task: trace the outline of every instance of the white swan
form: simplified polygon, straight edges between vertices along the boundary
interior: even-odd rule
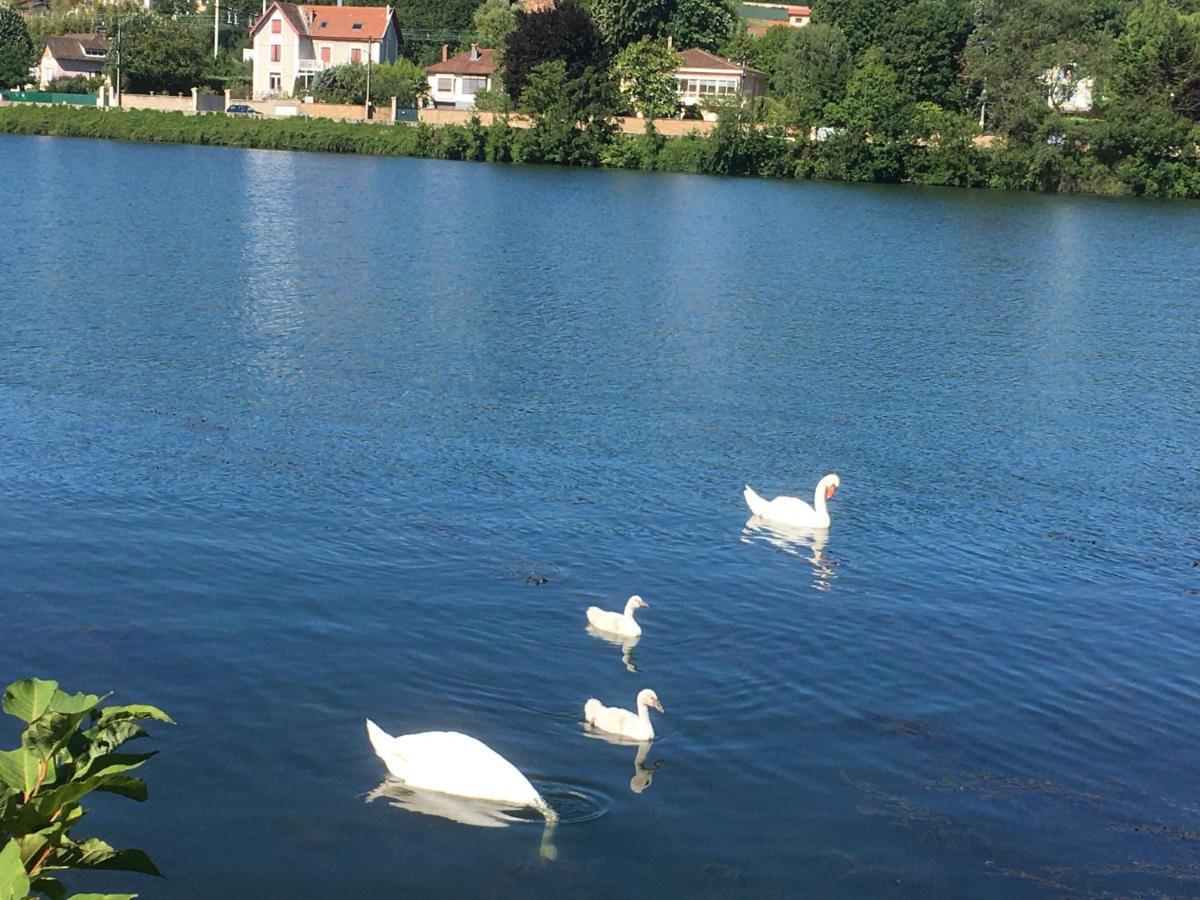
[[[829,528],[830,518],[827,507],[827,500],[831,500],[840,484],[840,478],[835,474],[828,474],[819,481],[814,492],[814,502],[813,507],[798,498],[787,496],[780,496],[768,502],[747,485],[744,491],[744,497],[752,513],[764,519],[794,526],[810,528]]]
[[[584,718],[586,723],[602,731],[640,741],[654,740],[655,734],[649,715],[648,707],[653,707],[661,713],[665,712],[655,692],[650,689],[644,689],[637,694],[637,713],[615,707],[605,707],[599,700],[592,698],[587,701],[584,708]]]
[[[366,727],[372,746],[391,774],[412,789],[433,791],[457,796],[508,803],[518,807],[533,807],[540,811],[549,823],[557,820],[557,815],[528,780],[518,769],[489,747],[473,737],[455,732],[428,732],[392,737],[367,718]]]
[[[639,608],[649,608],[648,604],[638,595],[632,595],[627,602],[623,613],[607,611],[594,606],[588,608],[586,612],[587,619],[591,625],[600,630],[623,636],[639,636],[642,632],[641,626],[634,620],[634,611]]]

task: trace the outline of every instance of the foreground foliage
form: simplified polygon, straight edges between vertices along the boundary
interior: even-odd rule
[[[54,900],[67,896],[64,885],[50,873],[65,870],[116,870],[161,875],[146,853],[136,849],[117,850],[99,838],[78,839],[71,833],[86,813],[80,802],[91,792],[108,792],[142,802],[148,793],[144,780],[130,774],[154,754],[117,752],[124,743],[147,735],[139,723],[148,719],[173,724],[171,718],[154,706],[140,705],[99,707],[103,696],[64,693],[53,680],[25,679],[11,684],[3,695],[3,710],[26,723],[19,748],[0,752],[0,898],[8,900],[40,893]],[[77,900],[99,900],[101,894],[74,895]],[[112,899],[135,895],[106,895]]]
[[[603,118],[586,112],[609,104],[608,87],[589,78],[565,79],[560,64],[538,69],[526,102],[537,108],[535,129],[516,129],[503,119],[486,127],[476,120],[465,126],[394,126],[301,119],[259,119],[81,108],[14,106],[0,108],[0,132],[255,148],[523,163],[553,163],[581,166],[782,178],[907,182],[932,185],[1200,198],[1200,129],[1164,112],[1153,130],[1141,118],[1092,120],[1051,117],[1044,138],[1029,146],[1001,143],[989,150],[975,146],[971,120],[931,104],[918,104],[901,115],[891,105],[875,106],[862,100],[860,87],[875,83],[881,91],[895,82],[881,69],[865,69],[839,114],[846,125],[818,141],[757,119],[749,110],[732,104],[721,111],[719,126],[709,135],[665,139],[651,129],[637,137],[615,132]],[[871,126],[895,135],[895,140],[881,140],[862,133]],[[579,111],[573,129],[567,118]]]

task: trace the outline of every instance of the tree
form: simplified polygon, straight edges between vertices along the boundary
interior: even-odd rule
[[[195,13],[196,8],[193,0],[151,0],[150,9],[160,15],[170,17],[184,16]]]
[[[1200,110],[1200,29],[1190,18],[1182,16],[1164,0],[1143,0],[1130,14],[1126,28],[1117,44],[1111,81],[1112,90],[1125,100],[1140,100],[1196,118]]]
[[[438,31],[445,30],[467,32],[472,30],[472,16],[480,0],[355,0],[366,5],[394,5],[396,17],[403,34],[406,29],[426,29]]]
[[[883,34],[885,59],[896,71],[905,90],[918,101],[930,101],[947,108],[962,109],[967,101],[966,85],[960,74],[960,60],[972,27],[971,11],[966,0],[920,0],[900,10]]]
[[[614,60],[613,73],[618,80],[622,92],[635,110],[647,119],[662,118],[674,115],[679,106],[674,73],[681,63],[680,56],[668,48],[665,42],[647,38],[626,47]]]
[[[507,37],[516,28],[516,13],[521,5],[510,0],[486,0],[473,13],[473,22],[476,38],[482,47],[495,49],[496,54],[502,55]]]
[[[882,56],[876,49],[864,55],[863,62],[854,72],[847,86],[845,97],[837,107],[837,122],[853,134],[868,137],[875,143],[898,141],[909,130],[913,113],[911,98],[904,92],[896,72],[882,60]]]
[[[812,0],[813,23],[835,24],[842,29],[856,56],[878,42],[878,37],[882,30],[888,27],[899,11],[905,4],[907,0]]]
[[[662,34],[672,13],[674,4],[671,0],[592,0],[592,13],[596,24],[611,47],[619,50],[645,37],[656,37]]]
[[[502,77],[505,88],[514,102],[520,102],[529,73],[537,66],[549,61],[560,60],[564,63],[567,79],[579,78],[588,68],[598,71],[606,70],[609,60],[609,52],[602,35],[586,11],[574,0],[563,0],[556,7],[533,12],[517,11],[517,27],[509,34],[505,44]]]
[[[781,45],[768,72],[771,89],[785,98],[799,122],[806,125],[819,124],[826,107],[842,99],[853,70],[853,59],[849,43],[841,29],[834,25],[815,23],[800,29],[775,28],[770,31],[781,33],[777,40]]]
[[[666,33],[673,37],[675,43],[680,49],[699,48],[714,51],[726,44],[732,35],[740,29],[740,20],[731,0],[676,0],[674,9],[666,25]]]
[[[29,81],[29,71],[34,63],[33,45],[27,28],[23,19],[12,6],[0,6],[0,87],[20,86]]]
[[[150,13],[144,13],[128,20],[123,25],[119,50],[109,54],[105,68],[115,81],[118,56],[123,82],[122,89],[134,92],[155,92],[182,93],[197,85],[204,73],[208,62],[207,34],[193,29],[186,24]]]
[[[534,124],[526,151],[526,161],[588,166],[597,165],[615,130],[612,120],[619,110],[619,96],[612,79],[590,67],[572,79],[563,60],[554,60],[539,65],[530,71],[524,91],[521,96],[521,105],[529,112]]]

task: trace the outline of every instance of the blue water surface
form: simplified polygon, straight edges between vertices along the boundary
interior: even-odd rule
[[[573,896],[580,897],[1193,895],[1200,892],[1200,379],[1200,208],[1197,204],[759,181],[7,137],[0,140],[7,203],[0,236],[0,680],[35,675],[167,709],[180,724],[155,727],[147,804],[101,796],[80,832],[147,849],[168,877],[72,876],[72,889],[134,889],[149,897]],[[581,813],[557,829],[557,862],[539,858],[539,824],[480,829],[367,799],[385,775],[362,730],[367,715],[394,733],[453,728],[480,737]],[[741,487],[806,496],[827,471],[842,476],[827,540],[748,527]],[[666,706],[648,756],[586,736],[579,718],[589,696],[627,707],[649,685]],[[632,592],[647,598],[643,639],[628,653],[585,632],[585,607],[619,608]]]

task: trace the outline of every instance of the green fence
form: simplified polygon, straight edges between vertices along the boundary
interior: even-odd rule
[[[59,93],[36,91],[2,91],[0,95],[7,100],[15,102],[86,106],[95,106],[97,101],[96,95],[87,94]]]

